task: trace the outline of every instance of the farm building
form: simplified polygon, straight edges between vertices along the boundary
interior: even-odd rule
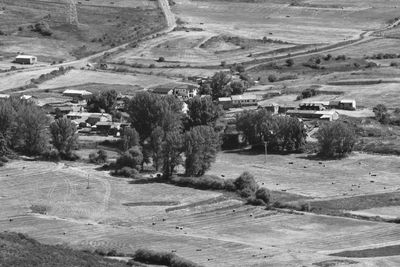
[[[327,109],[323,103],[315,102],[317,103],[311,102],[307,103],[306,101],[306,103],[302,103],[299,105],[299,109],[302,110],[319,110],[319,111]],[[329,105],[329,102],[328,102],[325,104]]]
[[[14,62],[16,63],[23,64],[33,64],[37,62],[37,57],[28,55],[19,55],[15,58]]]
[[[175,86],[175,84],[166,84],[164,85],[158,86],[150,90],[152,93],[162,95],[173,95],[173,91]]]
[[[114,122],[108,121],[100,121],[95,124],[96,126],[96,130],[97,134],[104,135],[116,135],[120,132],[121,128],[121,123]]]
[[[218,98],[218,101],[221,106],[222,104],[223,109],[228,109],[232,107],[232,101],[231,97],[222,97]]]
[[[356,101],[352,99],[344,99],[342,100],[336,100],[330,101],[329,105],[331,108],[347,110],[356,110]]]
[[[84,100],[90,98],[92,95],[92,93],[88,91],[84,90],[76,90],[68,89],[70,90],[66,90],[63,92],[63,96],[65,96],[72,97],[74,101]]]
[[[165,95],[173,95],[184,100],[187,99],[192,98],[197,95],[198,90],[198,86],[197,85],[189,84],[166,84],[164,85],[158,86],[152,89],[151,92],[156,94]]]
[[[246,94],[244,95],[235,95],[231,96],[232,104],[233,107],[249,106],[253,105],[257,105],[257,97],[256,95]]]
[[[293,117],[296,117],[304,119],[315,119],[331,121],[338,120],[339,116],[338,112],[331,110],[315,111],[313,110],[288,110],[286,114]]]
[[[279,105],[275,103],[258,103],[258,108],[261,109],[261,108],[267,110],[267,111],[272,113],[275,114],[279,113]]]
[[[98,113],[78,112],[71,112],[66,115],[66,117],[74,121],[78,124],[82,122],[85,122],[91,124],[89,125],[94,125],[98,122],[102,121],[103,122],[108,121],[112,121],[112,117],[110,114],[104,113]]]

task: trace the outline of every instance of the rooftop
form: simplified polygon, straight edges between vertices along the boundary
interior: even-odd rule
[[[67,90],[66,90],[62,93],[65,94],[70,94],[85,95],[91,95],[92,93],[88,91],[84,90],[77,90],[69,89]]]

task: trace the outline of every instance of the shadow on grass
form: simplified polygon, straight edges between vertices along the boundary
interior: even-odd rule
[[[170,181],[161,177],[156,177],[154,178],[144,178],[134,179],[130,181],[129,180],[129,184],[144,184],[161,183],[170,184]]]

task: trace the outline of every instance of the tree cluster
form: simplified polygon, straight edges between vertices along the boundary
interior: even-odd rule
[[[116,105],[117,101],[118,93],[114,90],[106,90],[108,91],[103,91],[103,92],[92,95],[90,99],[88,99],[87,106],[88,111],[91,112],[102,112],[111,113],[114,109]]]
[[[233,80],[231,74],[227,72],[220,71],[216,73],[211,77],[210,81],[201,85],[200,89],[200,93],[204,95],[211,95],[214,101],[220,97],[228,97],[232,95],[238,95],[242,94],[246,91],[250,84],[250,77],[244,73],[240,73],[240,80]]]
[[[299,121],[298,119],[286,116],[273,115],[265,110],[260,110],[244,111],[237,116],[237,129],[242,132],[247,142],[254,147],[260,146],[264,146],[264,142],[267,142],[268,151],[279,152],[298,152],[302,151],[306,142],[306,130],[303,122]]]
[[[47,127],[49,122],[45,113],[33,104],[24,100],[17,98],[8,98],[10,99],[0,100],[0,155],[6,154],[12,151],[16,151],[30,155],[37,155],[42,153],[46,149],[48,132],[47,131]]]
[[[136,153],[142,151],[141,164],[136,161],[128,166],[139,170],[139,165],[143,165],[143,163],[152,163],[155,170],[162,170],[164,177],[168,178],[173,174],[177,166],[184,163],[187,175],[194,176],[202,175],[210,166],[215,157],[219,144],[219,136],[214,130],[215,123],[219,115],[219,108],[212,102],[211,98],[204,98],[196,97],[188,102],[189,111],[186,116],[182,111],[182,104],[179,100],[172,96],[160,96],[144,92],[135,95],[132,99],[127,102],[127,111],[130,116],[131,122],[137,132],[138,138],[135,133],[124,134],[123,140],[127,148],[133,144]],[[126,166],[129,164],[118,164],[124,162],[130,162],[131,147],[126,154],[122,156],[117,165]],[[137,143],[131,142],[132,138],[124,137],[128,135],[139,141]]]

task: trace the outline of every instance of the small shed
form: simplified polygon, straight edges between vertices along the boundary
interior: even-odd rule
[[[257,96],[255,95],[249,94],[246,94],[242,95],[235,95],[231,96],[232,101],[232,105],[237,107],[240,106],[246,106],[257,105]]]
[[[92,93],[88,91],[84,90],[79,90],[67,89],[69,90],[65,90],[63,93],[64,96],[72,97],[74,101],[75,100],[80,100],[89,99],[92,95]]]
[[[26,55],[20,55],[16,56],[16,57],[14,61],[15,63],[24,64],[33,64],[37,63],[37,58],[36,56]]]

